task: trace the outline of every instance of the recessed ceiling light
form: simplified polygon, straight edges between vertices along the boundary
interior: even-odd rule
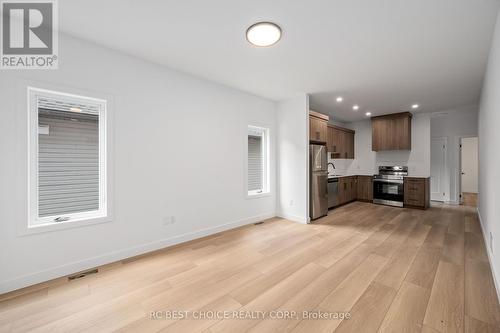
[[[270,22],[259,22],[252,25],[247,29],[246,34],[247,39],[252,45],[260,47],[266,47],[271,46],[277,43],[281,39],[282,31],[280,27],[274,23]]]
[[[359,111],[359,106],[358,105],[354,105],[353,108],[353,110],[357,111],[358,109]]]
[[[371,112],[366,112],[365,115],[367,116],[371,116]]]
[[[412,107],[412,109],[418,109],[419,108],[419,104],[413,104]]]
[[[336,101],[340,103],[341,101],[342,103],[343,99],[342,97],[338,97],[337,96]]]

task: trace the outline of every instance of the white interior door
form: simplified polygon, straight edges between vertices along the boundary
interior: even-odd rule
[[[461,192],[472,193],[478,193],[478,137],[471,137],[469,138],[461,138],[461,166],[462,170],[461,179]]]
[[[446,157],[447,141],[447,137],[437,137],[431,139],[431,179],[430,183],[431,189],[431,200],[438,201],[444,201],[446,196],[445,185]]]

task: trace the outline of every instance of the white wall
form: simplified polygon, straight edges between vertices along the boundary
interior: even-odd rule
[[[301,223],[307,223],[309,214],[309,171],[308,161],[309,147],[308,143],[309,133],[309,99],[307,95],[303,95],[278,103],[277,108],[277,128],[278,136],[277,140],[278,152],[278,189],[279,195],[277,208],[279,216]]]
[[[427,177],[430,175],[430,115],[425,113],[413,114],[412,125],[412,147],[411,151],[386,151],[376,152],[372,151],[372,132],[370,120],[348,123],[345,127],[355,130],[355,160],[338,160],[334,159],[333,161],[340,174],[358,175],[372,175],[378,173],[378,166],[385,165],[401,165],[408,166],[409,170],[409,175]]]
[[[446,162],[446,166],[444,183],[445,189],[445,196],[444,200],[454,203],[459,203],[460,161],[460,153],[459,151],[460,137],[469,136],[478,136],[478,119],[477,106],[466,106],[457,109],[441,111],[436,113],[431,116],[431,137],[446,137],[448,142]]]
[[[498,291],[500,286],[500,207],[499,203],[500,197],[499,191],[500,187],[500,155],[499,151],[500,135],[500,28],[500,14],[497,21],[484,82],[483,87],[479,111],[479,209],[483,230]],[[490,243],[490,232],[494,241]]]
[[[31,70],[27,71],[0,71],[0,169],[0,293],[91,267],[167,246],[171,244],[273,216],[276,212],[275,159],[276,120],[275,103],[226,87],[193,77],[66,36],[60,36],[60,69],[52,71]],[[110,111],[114,113],[114,152],[112,157],[114,164],[114,220],[108,223],[20,237],[17,232],[16,223],[25,223],[26,202],[16,199],[15,193],[20,193],[20,198],[27,198],[26,167],[26,146],[27,130],[26,87],[29,83],[37,87],[81,93],[92,96],[109,96],[112,103]],[[255,199],[246,199],[245,186],[245,155],[247,124],[258,124],[270,127],[271,143],[271,196]],[[175,224],[163,227],[162,218],[175,215]],[[296,137],[306,138],[301,128]],[[297,207],[303,204],[297,196]],[[303,160],[297,167],[304,168]]]

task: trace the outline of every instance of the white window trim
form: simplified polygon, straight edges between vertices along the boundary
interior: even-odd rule
[[[21,234],[28,234],[65,229],[112,221],[111,219],[109,200],[110,186],[108,176],[109,165],[108,132],[109,125],[108,122],[107,101],[103,99],[59,92],[31,87],[28,87],[28,161],[29,165],[28,170],[28,220],[20,231]],[[38,104],[38,97],[46,97],[60,99],[77,100],[81,102],[87,102],[99,105],[99,201],[100,203],[98,211],[76,213],[64,215],[66,217],[71,217],[69,221],[54,222],[54,216],[39,218],[38,213]]]
[[[270,135],[270,128],[266,126],[260,125],[248,125],[246,129],[245,144],[245,194],[247,199],[253,199],[271,196],[271,185],[270,174],[271,170],[270,163],[270,144],[271,140]],[[248,128],[254,128],[263,131],[263,153],[264,157],[263,176],[263,187],[264,187],[262,191],[249,191],[248,188]]]

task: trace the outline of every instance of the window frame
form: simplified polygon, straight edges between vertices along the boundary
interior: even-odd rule
[[[109,161],[108,140],[109,134],[107,100],[103,99],[31,87],[28,87],[28,161],[29,165],[28,170],[28,220],[24,229],[25,234],[76,227],[111,221],[111,217],[109,207],[109,194],[110,186],[108,176]],[[99,130],[99,209],[94,211],[73,213],[54,216],[38,217],[38,202],[39,198],[38,187],[38,140],[39,136],[38,131],[39,124],[38,105],[38,99],[41,97],[63,100],[82,103],[90,103],[99,106],[98,118]],[[69,220],[57,222],[53,219],[60,216],[65,217],[69,217]]]
[[[245,140],[246,146],[245,153],[245,190],[246,198],[249,199],[264,197],[272,195],[271,194],[270,167],[270,128],[260,125],[248,125],[247,127]],[[263,166],[262,190],[257,190],[249,191],[248,186],[248,179],[249,181],[248,172],[249,172],[248,167],[248,138],[250,129],[257,130],[262,132],[262,144]]]

